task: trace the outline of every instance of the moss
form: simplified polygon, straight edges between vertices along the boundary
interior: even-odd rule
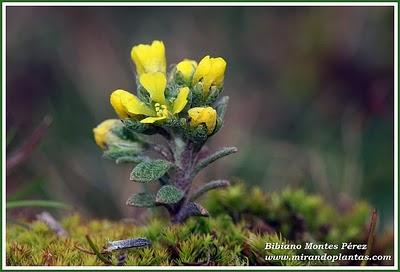
[[[76,214],[63,218],[60,223],[70,233],[68,238],[57,237],[43,222],[35,221],[29,223],[30,229],[17,225],[7,225],[7,233],[6,260],[8,265],[105,265],[95,256],[81,250],[89,248],[84,235],[89,234],[96,245],[100,248],[110,241],[138,237],[146,237],[152,241],[152,247],[132,249],[127,250],[126,265],[251,265],[313,265],[322,263],[293,260],[279,261],[265,261],[265,255],[294,255],[303,253],[303,250],[289,249],[265,250],[265,243],[293,244],[311,241],[338,243],[345,241],[366,241],[366,234],[370,213],[370,206],[364,202],[355,203],[345,211],[340,211],[328,204],[319,196],[306,194],[305,191],[289,189],[282,192],[266,195],[258,188],[248,188],[239,184],[225,190],[213,191],[202,201],[211,214],[211,218],[192,218],[183,224],[172,225],[160,215],[152,219],[144,226],[136,226],[122,221],[116,222],[105,220],[85,220]],[[112,255],[112,263],[117,263],[118,253]]]

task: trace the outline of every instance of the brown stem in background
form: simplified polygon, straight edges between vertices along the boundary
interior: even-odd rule
[[[368,239],[367,245],[367,249],[365,253],[365,256],[369,256],[372,251],[373,244],[375,236],[375,230],[378,217],[378,214],[376,209],[374,208],[372,212],[371,217],[369,228]],[[360,265],[362,266],[366,266],[367,265],[367,261],[365,258],[361,263]]]
[[[52,122],[51,116],[47,115],[43,119],[39,125],[25,142],[7,158],[6,163],[6,172],[8,176],[12,170],[21,163],[28,158],[36,146],[38,145],[50,126]]]

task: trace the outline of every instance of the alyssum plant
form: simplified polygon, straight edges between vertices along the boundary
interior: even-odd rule
[[[130,163],[135,164],[130,176],[130,180],[141,183],[159,182],[161,186],[157,193],[142,192],[133,194],[127,201],[127,205],[142,207],[162,206],[167,209],[173,223],[180,223],[192,216],[208,216],[208,211],[195,201],[201,195],[211,189],[228,186],[229,182],[225,180],[218,180],[212,181],[195,191],[191,190],[193,180],[202,169],[218,159],[238,151],[235,147],[225,147],[211,154],[205,146],[206,141],[217,132],[222,126],[228,102],[228,96],[218,98],[222,91],[226,64],[225,60],[221,57],[213,58],[209,56],[204,57],[199,63],[195,61],[186,59],[180,62],[167,74],[166,67],[165,47],[162,41],[153,41],[151,45],[142,44],[132,47],[131,56],[136,68],[137,95],[133,94],[124,90],[119,89],[112,92],[110,99],[111,104],[120,119],[112,119],[104,121],[93,130],[96,143],[104,150],[104,156],[119,163]],[[149,135],[158,134],[165,138],[165,144],[151,142]],[[157,152],[160,158],[154,159],[149,158],[150,151]]]

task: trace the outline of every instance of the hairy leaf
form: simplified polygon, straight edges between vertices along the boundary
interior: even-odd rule
[[[128,142],[132,142],[139,143],[144,145],[146,144],[146,140],[143,137],[143,136],[127,128],[123,122],[121,121],[120,125],[116,126],[115,125],[112,129],[113,133],[119,137],[121,139]]]
[[[194,177],[196,175],[204,168],[215,161],[223,157],[234,153],[237,152],[237,148],[235,147],[224,147],[197,163],[197,164],[194,170],[193,169],[192,177]]]
[[[136,193],[131,196],[127,201],[126,204],[131,206],[140,207],[151,207],[155,206],[155,196],[152,194],[141,192],[143,193]]]
[[[104,150],[103,156],[108,159],[117,160],[123,157],[128,157],[132,158],[132,160],[140,155],[145,149],[143,145],[138,143],[128,142],[122,142],[124,143],[120,143],[109,146],[109,147],[105,152]],[[142,160],[138,160],[139,163]]]
[[[124,157],[120,157],[114,161],[118,164],[125,163],[140,163],[144,161],[148,160],[150,159],[146,156],[122,156]]]
[[[229,97],[228,96],[224,96],[216,103],[215,107],[219,117],[223,120],[228,106],[229,101]]]
[[[139,84],[136,86],[138,86],[137,91],[137,95],[140,100],[148,104],[152,103],[151,102],[151,100],[148,92]]]
[[[214,130],[209,136],[209,137],[215,134],[221,129],[223,124],[223,120],[218,116],[217,116],[215,129]]]
[[[230,186],[230,182],[227,180],[214,180],[216,181],[212,181],[206,184],[193,193],[190,199],[190,200],[194,200],[196,199],[206,192],[213,189]]]
[[[199,81],[195,86],[194,85],[191,91],[192,97],[192,105],[190,106],[194,107],[202,105],[204,100],[204,94],[202,85]]]
[[[201,124],[194,128],[191,128],[189,132],[190,139],[197,143],[202,143],[206,141],[208,137],[209,137],[207,127],[204,125],[206,124]]]
[[[150,160],[144,161],[138,164],[132,171],[130,176],[130,180],[131,180],[143,183],[147,183],[153,181],[154,181],[160,178],[169,170],[172,165],[170,162],[164,160],[158,159],[160,160]]]
[[[140,123],[140,121],[128,119],[123,119],[125,120],[122,120],[126,128],[131,131],[137,133],[139,133],[151,135],[157,132],[157,130],[154,126],[147,124]]]
[[[156,202],[162,204],[174,204],[179,202],[184,196],[184,192],[183,192],[178,188],[172,185],[165,185],[160,188],[160,189],[157,194],[156,198]]]
[[[206,105],[211,105],[218,99],[219,95],[222,91],[222,88],[217,88],[216,86],[212,86],[209,93],[207,98],[205,102]]]

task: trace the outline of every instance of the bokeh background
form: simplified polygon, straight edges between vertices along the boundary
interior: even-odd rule
[[[6,46],[7,84],[6,118],[8,159],[29,138],[45,116],[51,116],[53,121],[40,143],[27,158],[7,172],[7,199],[47,199],[60,201],[73,205],[81,213],[87,216],[116,219],[139,216],[142,210],[124,206],[130,194],[140,189],[128,180],[130,167],[118,165],[101,157],[101,152],[92,139],[92,128],[104,119],[116,117],[109,103],[109,96],[112,90],[119,88],[135,91],[134,67],[130,59],[130,50],[133,45],[159,39],[164,41],[167,51],[167,62],[172,65],[184,58],[199,60],[206,54],[224,57],[228,63],[224,93],[231,98],[225,126],[210,142],[211,147],[226,146],[238,146],[239,153],[217,162],[195,181],[201,183],[218,177],[260,186],[268,193],[289,186],[303,187],[309,191],[323,194],[327,201],[339,206],[358,199],[365,199],[377,207],[381,217],[381,225],[393,226],[394,167],[394,116],[393,7],[132,7],[8,7],[6,12],[7,42]]]

